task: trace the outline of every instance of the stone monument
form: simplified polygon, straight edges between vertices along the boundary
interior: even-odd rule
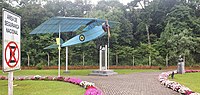
[[[105,45],[105,47],[100,46],[99,55],[99,70],[96,70],[92,71],[92,73],[88,75],[104,76],[112,75],[117,74],[117,73],[112,70],[108,70],[108,66],[107,68],[108,64],[108,63],[107,59],[108,61],[107,54],[107,45]]]
[[[182,56],[180,55],[178,60],[177,71],[178,74],[184,74],[185,72],[185,62]]]

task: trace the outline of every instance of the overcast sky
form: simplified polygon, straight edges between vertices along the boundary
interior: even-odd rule
[[[130,2],[134,0],[118,0],[125,5]],[[93,3],[91,4],[97,4],[98,1],[101,1],[99,0],[89,0]],[[70,0],[73,1],[75,0]]]
[[[118,0],[125,5],[130,2],[134,0]],[[98,1],[101,1],[99,0],[90,0],[95,4],[97,4]]]
[[[118,0],[125,5],[128,3],[129,3],[134,0]],[[90,0],[92,4],[96,4],[95,5],[99,2],[97,1],[102,1],[100,0]],[[13,1],[12,4],[14,6],[18,5],[19,4],[15,1]],[[73,2],[75,1],[73,0],[68,0]],[[150,1],[151,1],[152,0],[150,0]],[[8,2],[8,1],[7,0],[7,2]]]

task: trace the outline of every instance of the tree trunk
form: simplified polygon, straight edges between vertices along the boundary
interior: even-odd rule
[[[28,61],[28,68],[30,65],[30,58],[28,53],[27,52],[28,59],[27,57]]]
[[[147,24],[145,24],[147,33],[148,44],[149,48],[151,45],[150,39],[149,28]],[[150,50],[149,61],[149,66],[151,66],[151,52]]]
[[[48,68],[50,64],[49,59],[49,53],[47,53],[48,59]]]
[[[151,53],[149,56],[149,66],[151,66]]]
[[[134,61],[134,55],[132,56],[133,60],[133,66],[135,66],[135,61],[134,63],[135,59]]]
[[[151,44],[150,39],[149,28],[147,24],[145,24],[146,28],[148,41],[148,45],[150,45]]]
[[[84,51],[82,55],[83,59],[82,57],[83,60],[82,61],[84,67],[85,58]]]
[[[183,57],[184,66],[186,66],[186,58],[184,54]]]
[[[167,52],[166,59],[166,66],[168,69],[168,54]]]
[[[116,53],[116,65],[118,65],[118,55]]]

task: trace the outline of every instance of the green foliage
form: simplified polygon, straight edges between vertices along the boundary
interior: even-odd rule
[[[178,55],[182,55],[186,56],[187,62],[191,64],[196,62],[195,61],[194,58],[191,56],[193,56],[192,52],[199,52],[199,50],[194,47],[200,43],[195,42],[199,39],[195,34],[194,36],[193,31],[198,31],[193,27],[197,27],[200,25],[195,21],[196,19],[196,17],[194,12],[193,9],[188,6],[186,6],[181,4],[176,6],[175,6],[173,10],[168,14],[166,21],[167,23],[164,31],[161,35],[161,37],[160,39],[162,43],[161,44],[166,47],[165,50],[165,54],[169,53],[170,57],[170,59],[174,59],[177,58]],[[175,60],[174,61],[175,63]]]
[[[42,60],[41,62],[36,65],[37,69],[39,70],[43,69],[44,64]]]
[[[17,6],[13,6],[13,0],[2,0],[0,8],[4,7],[22,16],[21,46],[22,66],[27,66],[28,60],[28,54],[30,57],[30,65],[35,66],[40,64],[45,65],[47,64],[47,52],[50,56],[50,65],[58,65],[58,50],[56,49],[44,50],[43,48],[52,44],[56,44],[55,40],[58,34],[32,35],[28,34],[36,27],[46,20],[54,16],[79,17],[87,17],[105,19],[115,21],[120,23],[115,26],[111,26],[110,51],[110,65],[132,65],[134,59],[136,65],[148,65],[149,61],[149,56],[151,56],[151,65],[163,66],[165,63],[165,59],[168,54],[169,64],[172,65],[177,65],[177,59],[179,55],[184,55],[186,59],[186,65],[190,66],[194,65],[198,65],[200,62],[200,58],[197,56],[200,56],[200,17],[200,4],[199,0],[189,0],[189,2],[186,0],[153,0],[152,2],[148,2],[148,0],[134,0],[126,5],[123,4],[116,0],[101,0],[95,5],[90,4],[88,0],[75,0],[75,2],[68,1],[44,0],[19,0]],[[69,65],[83,65],[83,57],[84,59],[84,65],[98,65],[99,61],[99,51],[98,51],[100,44],[107,44],[107,36],[105,36],[99,39],[86,43],[69,47]],[[61,37],[67,40],[82,32],[79,29],[78,32],[68,33],[62,33]],[[65,65],[65,48],[61,48],[61,65]],[[147,33],[148,29],[151,44],[148,44]],[[143,5],[142,8],[135,8],[139,5]],[[41,2],[43,1],[47,2],[44,4]],[[0,30],[1,32],[2,27],[0,25]],[[2,49],[2,45],[0,45],[0,49]],[[0,14],[0,21],[2,17]],[[0,11],[2,14],[2,9]],[[0,52],[2,55],[2,50]]]

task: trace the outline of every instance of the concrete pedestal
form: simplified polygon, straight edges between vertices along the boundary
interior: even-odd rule
[[[88,75],[99,76],[104,76],[115,75],[119,73],[112,71],[114,70],[93,70],[95,71],[91,71],[93,72]]]
[[[70,71],[65,71],[62,73],[70,73]]]
[[[184,74],[185,73],[185,69],[184,62],[180,62],[178,63],[177,72],[179,74]]]
[[[107,45],[105,45],[105,47],[100,46],[100,48],[99,55],[100,53],[99,58],[99,70],[97,70],[91,71],[93,72],[88,75],[99,76],[106,76],[118,74],[119,73],[117,73],[112,70],[108,70],[108,67],[107,67],[109,63],[108,62],[108,56],[107,55],[108,53],[107,48],[108,50]]]

